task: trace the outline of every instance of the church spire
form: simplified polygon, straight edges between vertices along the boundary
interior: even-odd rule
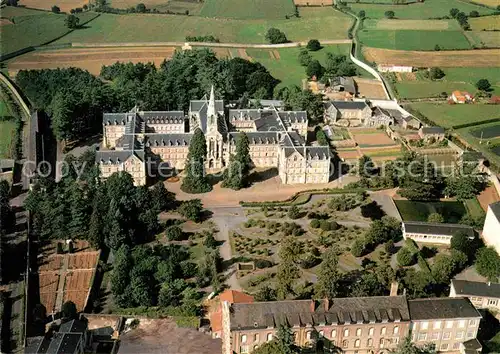
[[[215,106],[215,100],[214,87],[212,84],[211,90],[210,97],[208,105],[208,111],[207,113],[208,117],[214,116],[213,117],[217,116],[216,115]]]

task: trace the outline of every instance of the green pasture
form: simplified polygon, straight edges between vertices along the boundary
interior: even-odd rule
[[[394,200],[397,208],[402,217],[403,221],[419,221],[426,222],[430,214],[434,213],[438,213],[443,216],[445,223],[458,223],[463,216],[467,214],[467,210],[463,203],[457,201],[439,202],[425,202],[402,200]]]
[[[437,103],[420,102],[409,105],[414,109],[417,110],[437,125],[447,128],[458,125],[480,122],[495,118],[500,118],[500,111],[498,105],[478,104],[456,104],[452,105],[445,103]]]
[[[486,16],[474,18],[469,18],[469,20],[468,21],[473,31],[492,30],[500,30],[500,15],[496,15],[492,16]]]
[[[496,137],[487,138],[484,136],[488,136],[499,130],[500,122],[489,123],[466,128],[463,128],[456,131],[459,135],[478,151],[479,151],[491,162],[498,167],[500,167],[500,148],[498,147],[500,144],[500,137],[494,138]],[[483,139],[481,139],[481,132],[483,132]]]
[[[445,77],[439,80],[434,81],[424,78],[419,71],[416,76],[418,80],[414,81],[407,80],[399,81],[395,84],[398,93],[401,98],[417,98],[434,97],[440,95],[443,91],[450,95],[454,90],[467,91],[473,93],[477,91],[474,84],[480,79],[485,78],[489,80],[492,86],[492,94],[500,94],[500,67],[493,68],[442,68],[445,73]],[[406,78],[406,75],[401,75],[402,79]]]
[[[206,0],[200,12],[200,16],[222,18],[247,19],[258,19],[262,18],[275,19],[283,19],[287,16],[294,16],[295,12],[295,7],[292,0],[255,0],[251,1],[235,0]]]
[[[62,36],[70,30],[65,26],[64,21],[67,15],[63,14],[55,14],[50,12],[33,10],[24,8],[7,6],[2,8],[1,14],[2,18],[6,18],[13,22],[12,24],[3,25],[1,28],[0,45],[2,54],[7,54],[31,46],[36,46],[44,44]],[[77,15],[80,19],[80,23],[85,23],[99,15],[97,13],[85,12]]]
[[[491,14],[495,11],[491,9],[475,5],[464,1],[454,0],[442,1],[444,0],[429,0],[429,1],[414,3],[406,5],[362,4],[348,4],[354,12],[357,13],[361,10],[364,10],[367,18],[385,18],[384,12],[389,11],[394,11],[396,19],[433,19],[446,16],[449,16],[449,10],[452,8],[456,8],[468,14],[472,11],[477,11],[482,15]]]
[[[496,48],[500,47],[500,31],[466,31],[465,34],[474,47],[479,48]]]
[[[462,31],[459,31],[405,30],[371,30],[363,29],[359,34],[359,38],[362,44],[369,47],[403,50],[434,50],[437,44],[442,50],[463,49],[469,49],[472,47]]]
[[[302,81],[306,76],[305,72],[305,68],[300,65],[298,59],[300,48],[296,47],[292,48],[283,48],[275,50],[279,53],[280,60],[278,60],[271,58],[271,50],[267,49],[258,49],[252,48],[246,49],[247,54],[266,67],[275,78],[281,80],[280,86],[296,85],[301,87]],[[339,45],[326,45],[318,51],[314,52],[310,52],[312,57],[324,65],[326,60],[326,54],[330,53],[349,56],[350,44],[341,44]]]
[[[457,21],[453,19],[451,20],[425,20],[403,19],[402,20],[396,19],[387,19],[365,19],[363,22],[363,28],[371,30],[423,30],[427,31],[438,30],[442,31],[445,30],[459,30],[461,29]]]
[[[266,43],[265,34],[269,28],[276,27],[283,31],[291,41],[303,41],[313,38],[343,39],[347,37],[347,32],[352,22],[352,18],[333,9],[324,9],[329,14],[322,17],[305,16],[299,18],[268,20],[263,19],[255,20],[218,19],[193,16],[137,14],[122,15],[104,14],[90,23],[83,29],[74,31],[58,41],[58,43],[76,42],[89,43],[137,42],[170,41],[184,41],[186,36],[214,35],[222,42],[249,43]]]

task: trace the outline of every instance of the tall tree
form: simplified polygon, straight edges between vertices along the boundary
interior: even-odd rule
[[[187,157],[185,175],[181,187],[182,190],[188,193],[202,193],[209,192],[212,188],[205,173],[205,162],[207,154],[207,147],[205,137],[203,133],[200,129],[196,129],[190,143],[189,150]]]
[[[225,170],[223,174],[223,181],[222,186],[230,189],[238,190],[247,186],[251,160],[249,152],[249,140],[247,135],[242,131],[238,136],[236,143],[236,153],[231,159],[229,166]]]
[[[326,298],[331,299],[335,298],[338,294],[338,285],[339,287],[340,274],[338,270],[338,260],[337,249],[332,247],[326,251],[323,255],[323,260],[320,266],[316,286],[315,293],[316,297],[321,298]]]
[[[475,266],[478,273],[492,281],[496,282],[500,276],[500,256],[493,247],[483,247],[477,252],[476,257],[476,261]]]
[[[279,299],[285,299],[290,294],[294,294],[293,285],[296,279],[300,278],[300,270],[297,264],[299,260],[302,248],[300,243],[292,237],[288,237],[283,240],[279,251],[280,263],[278,267],[277,276],[278,283],[277,286],[277,294]]]

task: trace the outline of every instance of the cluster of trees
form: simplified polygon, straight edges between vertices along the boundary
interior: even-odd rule
[[[323,67],[319,61],[313,58],[307,49],[302,49],[299,54],[298,59],[300,64],[306,68],[306,73],[309,78],[316,77],[316,79],[325,82],[334,77],[343,76],[355,76],[357,72],[356,66],[348,60],[347,56],[343,55],[337,55],[330,53],[326,53],[325,67]]]
[[[355,240],[351,247],[351,252],[355,257],[359,257],[374,249],[378,245],[390,241],[397,241],[401,236],[401,224],[397,219],[388,216],[384,216],[379,220],[375,220],[367,231],[364,237],[360,237]]]
[[[433,67],[428,70],[425,70],[423,73],[424,76],[429,78],[432,80],[437,80],[443,78],[445,75],[444,71],[441,68],[437,67]]]
[[[287,87],[282,87],[277,91],[276,98],[285,101],[285,109],[290,110],[306,110],[310,124],[316,124],[323,121],[324,108],[323,99],[321,94],[315,94],[309,90],[303,90],[296,86],[291,86]]]
[[[205,172],[205,162],[207,154],[207,147],[205,137],[201,129],[196,129],[190,144],[186,162],[185,177],[182,182],[181,189],[188,193],[205,193],[211,191],[212,187]]]
[[[259,63],[255,63],[239,58],[219,60],[212,51],[205,49],[187,51],[177,51],[170,60],[163,62],[158,69],[152,64],[129,64],[117,63],[102,69],[102,77],[107,80],[113,80],[112,84],[104,82],[86,71],[73,68],[65,69],[20,71],[15,79],[17,83],[37,109],[44,109],[52,116],[52,126],[57,140],[68,140],[81,139],[98,132],[102,129],[102,112],[126,112],[136,105],[143,110],[187,110],[190,100],[199,99],[204,96],[213,83],[216,87],[218,95],[225,100],[236,100],[245,95],[251,97],[272,98],[274,89],[279,81],[272,77],[266,68]]]
[[[0,180],[0,236],[13,226],[14,220],[14,214],[9,202],[10,196],[10,187],[9,183],[5,180]]]
[[[157,215],[162,211],[171,209],[175,207],[175,199],[173,194],[167,191],[162,183],[158,183],[151,189],[144,186],[135,188],[131,175],[127,173],[115,173],[103,183],[99,183],[97,168],[94,161],[95,155],[92,151],[88,151],[77,159],[70,155],[66,160],[70,170],[64,172],[65,176],[60,182],[56,183],[50,178],[39,178],[26,199],[25,206],[32,213],[33,221],[33,229],[41,239],[87,239],[96,249],[106,246],[114,250],[118,249],[121,245],[136,245],[149,241],[160,228]]]
[[[463,12],[456,8],[452,8],[449,12],[452,18],[456,19],[461,27],[465,30],[470,30],[470,25],[468,22],[468,16]],[[476,11],[471,11],[471,17],[478,17],[479,13]]]
[[[249,152],[249,141],[248,137],[245,133],[241,132],[236,139],[235,155],[231,155],[228,167],[224,170],[223,177],[222,187],[237,190],[248,186],[249,180],[248,181],[251,164],[251,160]]]
[[[69,14],[65,19],[65,25],[70,29],[77,29],[79,26],[80,18],[73,14]]]
[[[269,43],[274,44],[286,43],[289,42],[284,32],[283,32],[276,28],[269,28],[267,32],[266,33],[265,38]]]
[[[420,156],[413,152],[407,152],[401,157],[385,165],[383,170],[376,168],[370,157],[364,156],[358,161],[358,172],[360,176],[360,181],[350,185],[350,187],[367,188],[385,187],[387,188],[400,187],[400,195],[410,200],[436,200],[445,195],[451,197],[455,197],[459,200],[464,200],[472,198],[484,189],[486,181],[484,175],[479,173],[474,172],[474,168],[460,170],[453,176],[447,179],[443,177],[441,171],[437,169],[437,166],[423,156]]]
[[[220,40],[212,35],[206,35],[204,36],[186,36],[185,38],[187,42],[206,42],[219,43],[220,41]]]

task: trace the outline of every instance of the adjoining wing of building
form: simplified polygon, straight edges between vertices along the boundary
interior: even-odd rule
[[[388,353],[396,348],[401,341],[410,334],[412,341],[418,344],[433,343],[440,352],[465,353],[479,353],[464,349],[482,347],[476,338],[481,316],[467,298],[446,298],[407,300],[405,296],[377,296],[379,297],[338,298],[327,300],[298,300],[267,302],[239,303],[231,304],[225,300],[222,304],[222,326],[223,354],[238,353],[250,353],[261,345],[273,339],[281,325],[289,326],[294,336],[296,344],[300,346],[321,346],[325,348],[335,348],[346,354],[359,354]]]
[[[163,111],[145,112],[134,109],[127,113],[105,113],[103,117],[103,149],[97,152],[96,159],[104,179],[115,172],[122,171],[129,172],[133,177],[136,185],[145,185],[147,180],[146,165],[148,158],[161,162],[161,166],[181,170],[185,168],[190,141],[196,129],[202,129],[207,142],[206,168],[210,170],[221,170],[227,166],[231,154],[235,152],[235,145],[239,132],[245,132],[250,140],[250,156],[255,167],[276,167],[283,183],[328,183],[330,175],[330,148],[326,146],[307,146],[307,132],[308,120],[306,111],[280,111],[272,105],[264,109],[229,109],[226,113],[223,101],[215,99],[213,86],[209,98],[191,101],[187,117],[182,111]]]

